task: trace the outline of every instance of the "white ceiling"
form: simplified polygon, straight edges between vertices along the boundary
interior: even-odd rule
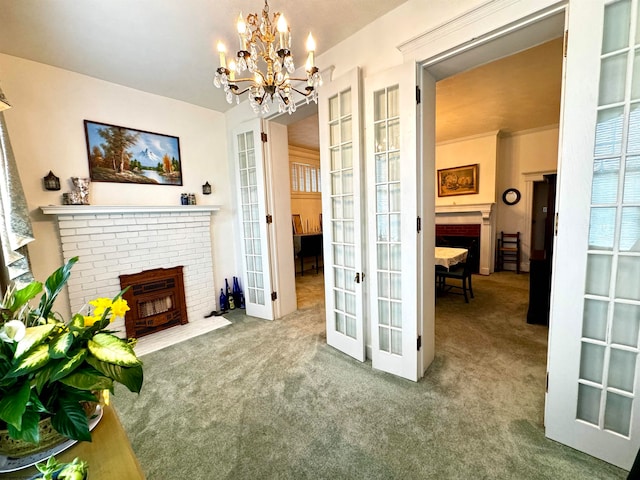
[[[260,13],[264,4],[259,0],[0,0],[0,52],[55,66],[133,88],[224,112],[229,108],[222,92],[213,86],[212,79],[219,62],[215,44],[222,39],[230,51],[237,47],[235,23],[239,13]],[[512,131],[533,128],[558,122],[560,96],[561,64],[559,41],[541,50],[532,49],[518,55],[510,55],[561,35],[564,27],[564,16],[560,14],[515,31],[511,34],[429,66],[428,70],[440,80],[437,85],[437,142],[495,130]],[[284,13],[291,27],[294,59],[301,63],[305,57],[304,44],[308,32],[312,31],[317,43],[317,54],[321,54],[380,16],[402,4],[407,0],[324,0],[320,2],[288,0],[271,0],[270,11]],[[306,107],[290,118],[278,120],[288,124],[291,143],[303,146],[318,146],[316,108]]]
[[[0,0],[0,52],[77,72],[118,84],[220,111],[229,109],[222,92],[211,85],[215,70],[219,66],[216,44],[221,39],[229,50],[236,50],[238,42],[235,23],[239,14],[261,13],[264,3],[258,0]],[[291,28],[293,57],[301,66],[306,58],[304,45],[308,33],[312,32],[317,44],[317,55],[321,54],[380,16],[402,4],[407,0],[323,0],[319,2],[292,0],[270,0],[270,12],[283,12]]]

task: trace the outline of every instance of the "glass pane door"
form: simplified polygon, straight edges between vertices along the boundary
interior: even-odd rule
[[[577,419],[604,430],[629,438],[631,430],[632,406],[637,396],[634,388],[638,350],[638,334],[640,323],[640,182],[638,178],[640,159],[640,71],[636,71],[636,60],[639,56],[636,23],[630,12],[637,9],[635,2],[624,0],[610,4],[605,8],[603,42],[601,56],[600,83],[596,124],[584,305],[577,407]]]
[[[418,253],[417,210],[419,178],[416,162],[416,137],[415,64],[407,64],[399,68],[365,79],[365,90],[367,125],[367,166],[369,241],[370,292],[372,367],[414,380],[418,379],[417,326]]]
[[[244,290],[247,315],[268,319],[273,319],[269,267],[269,250],[268,246],[264,184],[264,173],[262,145],[260,141],[260,125],[258,120],[245,127],[234,132],[234,148],[236,157],[239,191],[240,225],[242,242],[241,246],[244,270]]]
[[[579,5],[572,4],[569,11],[570,37],[567,61],[567,77],[559,192],[558,246],[556,250],[549,362],[549,392],[547,406],[547,435],[624,468],[630,468],[638,448],[638,442],[633,437],[639,433],[638,394],[638,366],[640,319],[640,62],[640,31],[637,26],[638,0],[621,0],[613,2],[584,2]],[[568,122],[575,114],[591,120],[589,125]],[[588,131],[594,142],[584,146]],[[570,49],[574,40],[577,46],[575,52]],[[593,43],[594,32],[601,32]],[[578,64],[571,63],[582,54]]]
[[[361,189],[361,171],[359,105],[359,69],[323,87],[319,115],[321,146],[321,167],[323,190],[323,238],[324,246],[327,340],[329,344],[361,361],[365,360],[365,341],[362,292],[364,276],[362,267],[363,249],[362,241],[361,200],[363,193]]]

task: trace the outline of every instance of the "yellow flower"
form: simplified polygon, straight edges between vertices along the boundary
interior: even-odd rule
[[[102,318],[104,313],[107,308],[111,307],[112,303],[111,299],[107,298],[99,298],[89,301],[89,304],[94,307],[93,312],[93,316],[98,318],[98,319]]]
[[[111,306],[112,311],[115,316],[119,317],[123,317],[130,308],[129,308],[126,300],[122,298],[119,298],[113,302]]]
[[[95,323],[96,322],[100,320],[102,316],[101,315],[99,316],[84,316],[84,326],[87,327],[94,325]]]

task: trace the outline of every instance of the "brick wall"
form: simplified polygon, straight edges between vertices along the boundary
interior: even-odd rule
[[[436,224],[436,236],[453,236],[476,237],[480,237],[481,228],[481,224]]]
[[[63,253],[65,261],[75,256],[79,257],[78,263],[74,266],[68,284],[69,301],[72,312],[78,312],[88,301],[100,296],[114,297],[120,290],[119,275],[138,273],[145,270],[183,265],[185,293],[189,321],[201,319],[216,307],[211,248],[211,211],[190,211],[117,213],[80,213],[58,214],[58,223]],[[124,334],[124,322],[118,319],[112,326]]]

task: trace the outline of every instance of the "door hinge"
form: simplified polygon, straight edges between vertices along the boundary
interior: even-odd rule
[[[558,232],[559,215],[556,211],[555,218],[554,235],[555,236],[557,236]]]
[[[267,224],[271,224],[273,223],[273,219],[271,214],[267,214],[266,217],[266,222]]]
[[[548,393],[549,379],[549,374],[547,371],[546,376],[545,394],[546,393]]]
[[[568,30],[565,30],[564,34],[563,49],[563,55],[566,59],[567,56],[568,40]]]
[[[420,350],[422,346],[421,336],[420,334],[417,338],[417,348],[418,352]]]
[[[265,143],[269,140],[268,139],[267,133],[263,132],[261,132],[261,140],[264,144]]]
[[[417,232],[420,233],[421,231],[421,218],[419,215],[417,218]]]
[[[277,291],[276,293],[275,291],[271,293],[271,300],[273,301],[277,300]]]
[[[419,87],[420,86],[416,86],[416,103],[419,104],[421,103],[421,91]]]

